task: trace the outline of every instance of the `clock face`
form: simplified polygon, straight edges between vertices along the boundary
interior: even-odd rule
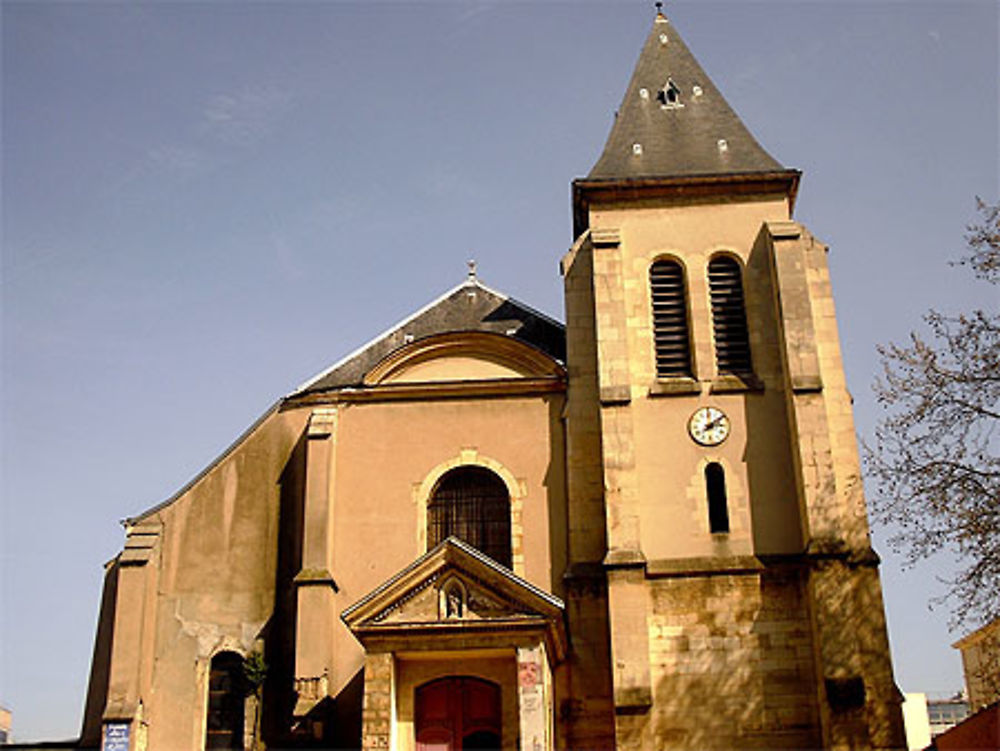
[[[731,425],[729,419],[723,411],[715,407],[702,407],[695,411],[689,420],[688,426],[689,432],[693,440],[702,445],[709,446],[719,445],[728,437]]]

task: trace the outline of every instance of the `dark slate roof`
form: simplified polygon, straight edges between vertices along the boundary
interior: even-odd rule
[[[587,180],[604,180],[733,174],[783,171],[783,167],[760,146],[725,100],[684,43],[674,26],[662,14],[658,14],[643,48],[603,152],[588,176]],[[675,88],[676,102],[670,101],[669,88]]]
[[[390,353],[407,343],[438,334],[467,331],[491,332],[509,336],[544,352],[561,363],[565,363],[565,326],[526,305],[488,288],[471,276],[467,281],[454,288],[435,301],[352,353],[294,391],[290,397],[327,390],[361,385],[365,374]]]

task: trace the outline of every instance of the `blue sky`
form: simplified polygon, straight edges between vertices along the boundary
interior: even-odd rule
[[[2,509],[0,513],[0,703],[12,709],[18,739],[71,737],[78,733],[104,565],[122,546],[121,520],[168,497],[209,462],[275,399],[461,280],[471,256],[486,283],[561,319],[560,257],[572,241],[568,185],[595,162],[653,16],[652,2],[571,2],[2,3]],[[878,366],[875,344],[905,337],[928,307],[950,310],[998,302],[947,261],[961,251],[963,228],[974,216],[974,196],[996,201],[998,188],[998,8],[992,0],[946,2],[702,2],[668,3],[669,14],[700,61],[759,140],[783,164],[805,170],[796,216],[828,244],[847,371],[862,435],[877,418],[870,387]],[[962,680],[945,613],[926,608],[944,562],[905,572],[884,543],[878,543],[898,682],[904,690],[957,691]]]

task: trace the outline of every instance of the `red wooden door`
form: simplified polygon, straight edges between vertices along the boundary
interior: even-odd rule
[[[501,699],[499,686],[491,682],[471,677],[450,677],[436,680],[419,687],[416,693],[416,729],[417,751],[471,751],[477,749],[499,749],[501,741]]]

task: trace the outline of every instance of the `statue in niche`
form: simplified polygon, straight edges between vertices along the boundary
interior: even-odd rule
[[[465,603],[464,591],[460,584],[456,582],[452,582],[445,587],[442,593],[442,600],[444,617],[450,619],[459,619],[464,617]]]

